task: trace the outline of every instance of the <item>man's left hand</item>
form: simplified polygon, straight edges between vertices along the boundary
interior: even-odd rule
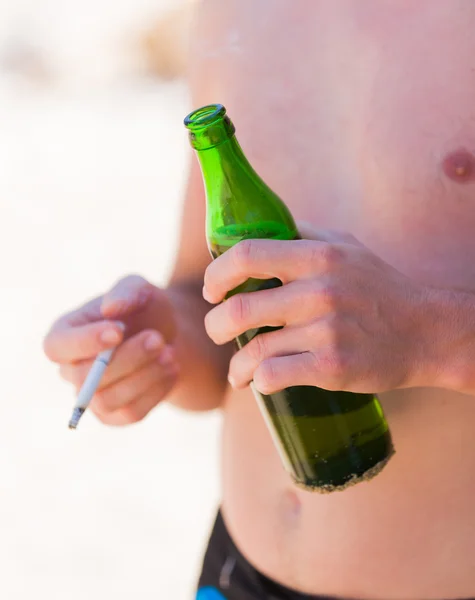
[[[253,380],[258,391],[268,394],[294,385],[309,385],[331,390],[376,393],[398,388],[425,385],[427,381],[428,360],[431,355],[432,314],[425,309],[430,290],[407,277],[382,260],[350,235],[312,229],[300,224],[300,232],[306,239],[290,241],[266,240],[246,240],[239,243],[210,264],[205,275],[204,297],[211,303],[220,303],[207,314],[205,321],[207,333],[216,344],[223,344],[250,329],[269,326],[282,328],[275,331],[260,334],[235,354],[230,363],[229,380],[234,387],[243,388]],[[283,282],[282,287],[235,295],[221,304],[227,292],[250,278],[267,279],[276,277]]]

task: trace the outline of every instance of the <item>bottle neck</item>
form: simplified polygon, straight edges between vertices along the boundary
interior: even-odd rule
[[[185,119],[185,125],[189,131],[189,137],[191,146],[198,151],[208,150],[221,144],[232,138],[235,132],[235,127],[227,115],[224,105],[216,104],[203,107],[189,114]]]
[[[203,176],[207,186],[215,184],[218,173],[220,178],[223,178],[230,183],[236,177],[245,172],[249,175],[253,173],[253,169],[246,157],[235,135],[232,135],[215,146],[200,150],[196,150],[196,154],[200,164]]]
[[[207,188],[211,185],[217,186],[217,179],[230,181],[240,176],[257,177],[257,176],[244,154],[235,136],[235,127],[227,115],[225,107],[220,104],[211,104],[198,109],[187,115],[184,122],[189,134],[190,144],[195,150],[201,166],[202,172]]]
[[[207,203],[206,220],[207,235],[213,255],[219,255],[224,248],[233,245],[242,239],[269,237],[280,239],[293,239],[298,236],[294,220],[288,209],[279,197],[267,186],[248,161],[235,135],[233,126],[222,105],[209,105],[193,112],[185,118],[185,124],[189,132],[191,145],[195,150],[201,169],[205,186]]]

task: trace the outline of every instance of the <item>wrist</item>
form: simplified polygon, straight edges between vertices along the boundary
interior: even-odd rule
[[[147,307],[147,314],[145,317],[147,322],[146,326],[158,330],[163,336],[167,344],[173,343],[177,335],[177,329],[175,313],[175,309],[172,297],[166,291],[153,285],[153,290],[149,305]]]
[[[436,290],[432,289],[428,292],[429,296],[427,309],[431,322],[431,332],[428,346],[430,370],[430,375],[427,379],[427,385],[465,392],[475,391],[475,295],[453,290]]]

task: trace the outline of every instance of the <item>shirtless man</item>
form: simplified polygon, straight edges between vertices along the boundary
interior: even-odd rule
[[[122,425],[142,419],[160,400],[198,411],[220,407],[224,414],[222,506],[205,560],[202,585],[215,586],[228,599],[341,597],[386,600],[414,600],[475,598],[475,320],[475,3],[468,0],[204,0],[198,9],[192,41],[190,75],[193,108],[222,101],[236,125],[240,142],[251,163],[296,215],[316,228],[305,243],[278,242],[261,249],[257,242],[234,248],[211,264],[200,223],[204,223],[203,188],[195,160],[190,174],[180,249],[168,288],[161,290],[135,276],[121,281],[112,291],[58,320],[45,339],[45,351],[66,379],[79,386],[95,353],[121,338],[113,320],[124,320],[129,329],[91,408],[105,424]],[[335,389],[378,392],[389,422],[397,452],[380,476],[342,492],[325,495],[297,490],[285,473],[247,383],[253,377],[262,391],[305,382]],[[202,298],[203,280],[207,299],[214,304],[244,276],[266,272],[270,265],[287,281],[308,282],[295,295],[289,283],[287,301],[263,306],[258,298],[212,306]],[[284,323],[295,331],[234,355],[232,345],[219,346],[250,326]],[[315,313],[302,324],[298,318],[303,296],[324,290],[325,302],[314,301]],[[228,371],[237,390],[228,386]]]

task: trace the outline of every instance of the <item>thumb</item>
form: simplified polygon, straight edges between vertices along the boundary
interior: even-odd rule
[[[124,316],[144,308],[148,303],[152,296],[154,288],[152,284],[142,277],[138,275],[131,275],[122,279],[108,292],[103,297],[101,305],[101,313],[106,318],[115,318]]]
[[[364,245],[356,239],[352,234],[345,232],[333,230],[317,228],[307,221],[297,221],[297,227],[302,239],[314,240],[334,244],[348,244],[360,246]]]
[[[318,231],[312,224],[307,221],[302,220],[298,220],[296,224],[297,224],[297,228],[300,235],[302,239],[322,241],[326,240],[320,240],[321,236],[321,232]]]

